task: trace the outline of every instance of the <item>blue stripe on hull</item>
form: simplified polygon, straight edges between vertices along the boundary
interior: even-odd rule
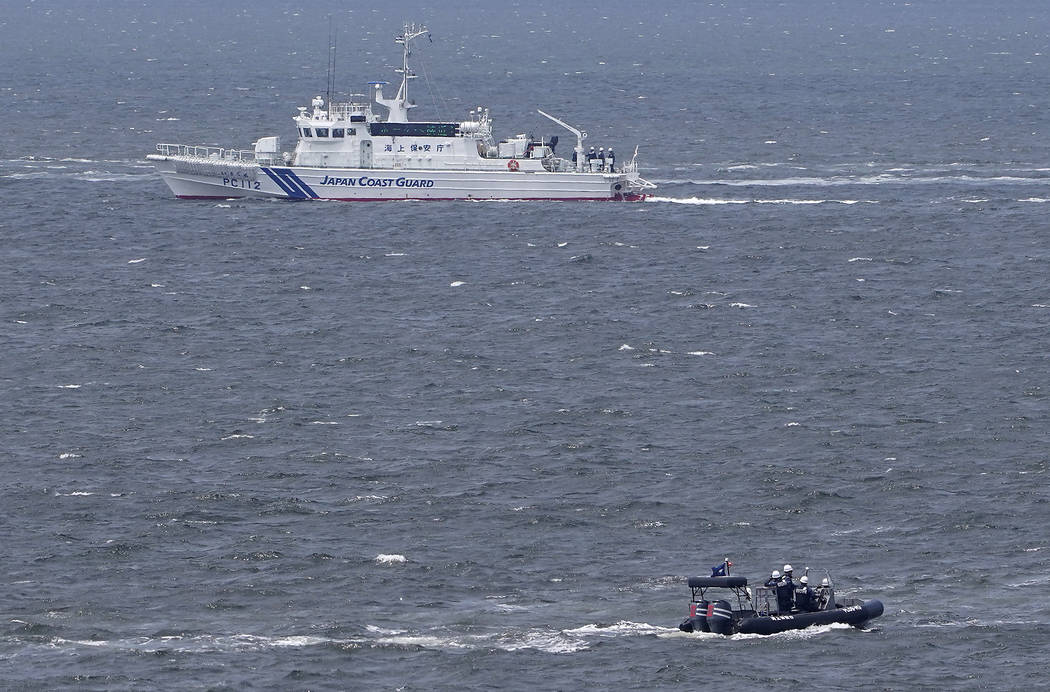
[[[295,199],[317,199],[319,196],[301,179],[290,169],[286,168],[274,168],[262,167],[262,171],[266,173],[285,193],[289,197]]]

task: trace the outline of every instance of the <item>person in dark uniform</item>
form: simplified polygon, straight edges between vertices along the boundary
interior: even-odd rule
[[[764,586],[768,588],[775,588],[778,584],[780,580],[781,576],[780,572],[777,570],[773,570],[769,579],[765,582]]]
[[[825,577],[816,591],[816,602],[817,610],[824,610],[834,608],[835,604],[831,603],[831,588],[828,578]]]
[[[606,157],[605,152],[603,147],[600,147],[598,153],[598,158],[600,161],[600,166],[599,170],[603,172],[605,171],[606,163]]]
[[[808,584],[808,576],[802,576],[799,581],[799,585],[795,590],[795,605],[798,610],[805,612],[813,612],[818,610],[816,595],[814,591]]]
[[[612,148],[610,148],[607,153],[606,156],[608,163],[608,170],[611,172],[615,172],[615,155]]]
[[[790,564],[785,564],[783,568],[783,575],[777,585],[777,591],[778,611],[782,614],[790,613],[794,606],[794,594],[795,584],[792,577],[792,568]]]

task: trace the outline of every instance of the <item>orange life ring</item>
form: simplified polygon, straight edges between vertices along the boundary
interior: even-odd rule
[[[507,166],[510,171],[515,171],[519,170],[519,165],[518,160],[512,159],[508,162]]]

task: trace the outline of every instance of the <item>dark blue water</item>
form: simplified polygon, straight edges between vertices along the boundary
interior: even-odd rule
[[[568,6],[552,2],[351,8],[323,2],[296,10],[276,3],[25,2],[0,16],[0,173],[2,258],[3,616],[0,622],[0,682],[8,689],[524,689],[1020,688],[1045,685],[1049,612],[1048,466],[1050,293],[1049,9],[1039,2],[752,2],[644,7],[621,1]],[[591,143],[639,153],[643,175],[661,186],[645,204],[184,202],[175,200],[143,160],[158,141],[246,147],[261,135],[291,137],[294,108],[324,90],[329,12],[338,28],[339,88],[361,92],[399,59],[391,39],[405,19],[427,22],[435,40],[419,49],[418,117],[455,118],[480,103],[491,107],[499,134],[555,133],[534,111],[540,107],[588,130]],[[762,638],[680,634],[692,576],[727,557],[754,580],[785,563],[831,569],[842,593],[883,599],[887,613],[865,631],[833,626]]]

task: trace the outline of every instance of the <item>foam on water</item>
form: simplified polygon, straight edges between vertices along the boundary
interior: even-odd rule
[[[675,204],[705,206],[746,205],[751,204],[762,205],[766,204],[773,205],[810,205],[833,204],[852,205],[860,203],[873,204],[880,203],[875,200],[831,199],[740,199],[714,198],[705,198],[693,197],[681,198],[653,195],[646,198],[646,202],[659,202]]]
[[[375,557],[375,562],[378,564],[386,564],[390,565],[397,564],[404,564],[407,560],[404,555],[396,554],[380,554]]]

